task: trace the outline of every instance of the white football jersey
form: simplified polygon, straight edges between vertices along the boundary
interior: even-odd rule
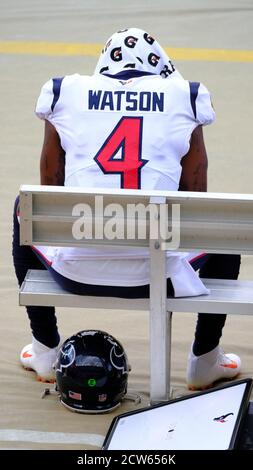
[[[147,75],[125,80],[113,78],[103,75],[83,76],[75,75],[50,80],[43,87],[36,106],[36,115],[51,122],[59,134],[61,145],[65,152],[65,185],[95,188],[117,188],[140,189],[178,190],[181,173],[181,159],[188,152],[192,131],[199,125],[210,124],[214,119],[214,111],[212,107],[208,90],[201,83],[191,82],[176,77],[166,81],[158,75]],[[149,257],[148,250],[117,249],[96,247],[92,249],[88,248],[59,248],[50,251],[50,260],[54,269],[69,278],[83,283],[105,285],[137,286],[149,283]],[[176,295],[197,295],[205,292],[205,288],[190,266],[185,253],[173,253],[168,255],[167,275],[172,279]],[[42,247],[43,254],[48,256],[48,249]],[[185,275],[186,285],[182,286],[182,279]]]

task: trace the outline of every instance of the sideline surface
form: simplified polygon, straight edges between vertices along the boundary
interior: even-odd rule
[[[42,55],[51,56],[90,56],[94,57],[99,55],[103,47],[103,44],[75,43],[47,42],[35,41],[0,41],[0,54]],[[253,51],[251,50],[210,49],[192,48],[177,48],[163,47],[170,57],[171,55],[174,60],[187,60],[230,62],[253,62]]]

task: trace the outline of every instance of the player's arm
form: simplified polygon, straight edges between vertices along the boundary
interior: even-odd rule
[[[190,148],[187,154],[182,158],[181,162],[182,168],[182,172],[180,181],[179,186],[179,190],[184,191],[200,191],[204,192],[207,191],[207,171],[208,163],[206,150],[204,140],[202,126],[198,126],[193,132],[191,137]]]
[[[63,186],[65,177],[65,153],[61,146],[60,139],[58,134],[55,128],[49,121],[45,120],[44,141],[43,143],[40,161],[40,179],[42,185],[56,185]]]

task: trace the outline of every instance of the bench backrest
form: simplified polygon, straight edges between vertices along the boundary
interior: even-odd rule
[[[81,246],[87,244],[134,246],[150,246],[150,241],[154,244],[161,240],[161,233],[166,235],[167,223],[170,229],[163,241],[167,242],[171,240],[171,235],[174,223],[175,234],[178,229],[178,216],[180,207],[180,242],[177,249],[181,251],[201,250],[209,252],[253,254],[253,195],[244,194],[181,192],[134,190],[93,189],[25,185],[20,187],[21,244],[30,245]],[[88,208],[85,214],[85,222],[91,222],[92,232],[90,237],[78,239],[73,237],[73,224],[78,222],[82,213],[78,210],[80,204]],[[137,208],[142,237],[137,237],[136,213],[133,209],[134,204]],[[113,225],[119,229],[119,236],[105,236],[109,228],[109,235],[113,234]],[[168,215],[167,220],[160,215],[164,213],[162,205]],[[173,245],[167,244],[165,249],[176,249]],[[152,205],[148,218],[145,213]],[[172,206],[175,210],[173,216]]]

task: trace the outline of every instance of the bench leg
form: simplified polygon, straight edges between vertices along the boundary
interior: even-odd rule
[[[156,311],[154,315],[150,315],[150,403],[153,404],[169,400],[170,396],[170,377],[171,355],[171,324],[172,312],[166,312],[165,310],[164,315],[157,315]]]
[[[169,400],[170,394],[170,364],[171,342],[171,312],[167,312],[166,308],[167,298],[166,260],[166,252],[162,250],[159,241],[151,241],[150,246],[150,399],[151,403],[156,403]]]

